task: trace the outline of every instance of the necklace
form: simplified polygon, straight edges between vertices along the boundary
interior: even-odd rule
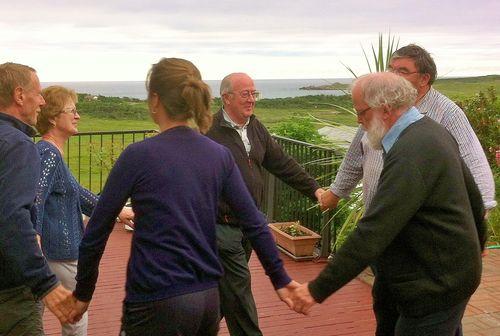
[[[58,149],[62,156],[64,153],[63,149],[59,146],[56,140],[51,136],[47,136],[42,136],[42,138],[43,140],[48,142],[52,144]]]

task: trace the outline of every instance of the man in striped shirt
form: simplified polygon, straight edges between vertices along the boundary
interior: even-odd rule
[[[470,170],[481,193],[485,209],[490,209],[496,206],[495,195],[495,187],[492,173],[481,145],[463,111],[447,97],[432,88],[432,84],[436,78],[436,66],[430,54],[424,49],[414,44],[410,44],[397,50],[392,56],[390,61],[389,70],[407,79],[418,91],[416,106],[420,112],[441,124],[452,134],[459,146],[460,154]],[[365,131],[360,126],[341,165],[334,181],[327,192],[323,193],[320,202],[322,209],[334,209],[341,197],[346,199],[362,178],[363,184],[363,197],[366,210],[369,206],[377,189],[379,177],[383,167],[382,150],[376,150],[370,147]],[[374,309],[377,320],[377,335],[394,335],[394,324],[397,319],[397,312],[392,304],[386,300],[388,292],[378,295],[374,295]]]

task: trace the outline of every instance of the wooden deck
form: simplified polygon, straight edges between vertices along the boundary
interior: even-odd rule
[[[321,336],[330,335],[374,335],[375,323],[371,305],[371,287],[364,282],[356,279],[332,296],[324,303],[313,308],[311,315],[303,316],[290,311],[277,297],[257,258],[252,258],[250,265],[252,275],[253,291],[258,308],[260,324],[264,335],[278,336],[283,335]],[[121,308],[124,292],[124,281],[132,234],[117,225],[110,238],[100,268],[100,275],[95,294],[89,310],[89,336],[119,335]],[[483,283],[472,299],[464,319],[465,336],[500,336],[500,250],[492,250],[485,260]],[[287,271],[296,280],[300,282],[310,280],[319,273],[324,266],[324,263],[306,262],[295,262],[283,255]],[[44,316],[46,336],[60,335],[60,325],[48,311]],[[219,335],[229,335],[223,321]]]

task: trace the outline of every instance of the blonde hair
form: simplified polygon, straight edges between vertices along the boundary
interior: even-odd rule
[[[210,128],[212,121],[212,115],[210,111],[211,97],[210,90],[207,84],[203,82],[199,70],[189,61],[177,58],[162,58],[159,62],[153,65],[148,74],[146,84],[149,96],[154,93],[158,95],[160,101],[170,118],[177,121],[181,121],[193,119],[201,132],[204,133]]]
[[[32,73],[37,73],[34,69],[28,66],[10,62],[0,64],[0,107],[5,108],[9,106],[13,103],[13,97],[14,91],[17,87],[21,87],[27,89],[31,89],[32,79]]]
[[[53,127],[53,123],[51,123],[51,119],[56,117],[63,112],[64,107],[69,98],[76,104],[78,100],[77,96],[74,90],[66,88],[61,86],[55,85],[46,88],[42,90],[42,95],[45,100],[46,104],[42,107],[37,120],[36,128],[41,135],[45,134]]]

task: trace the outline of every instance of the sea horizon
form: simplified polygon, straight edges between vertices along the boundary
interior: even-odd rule
[[[346,94],[341,90],[300,90],[301,87],[326,85],[335,83],[350,84],[354,78],[302,78],[300,79],[254,79],[256,88],[261,94],[261,98],[283,98],[313,95],[334,95],[336,96]],[[143,100],[147,98],[147,93],[144,79],[137,81],[53,81],[41,82],[43,88],[52,85],[61,85],[72,89],[79,93],[112,97],[123,97],[134,98]],[[204,80],[209,86],[214,97],[219,97],[219,89],[221,80]],[[447,79],[484,77],[486,76],[445,76],[438,79]],[[489,76],[497,76],[495,75],[486,75]]]
[[[308,78],[304,79],[254,79],[256,89],[261,92],[261,98],[282,98],[313,95],[341,95],[345,93],[340,90],[300,90],[301,87],[325,85],[337,82],[339,83],[348,84],[352,82],[352,78]],[[60,81],[56,82],[41,82],[42,87],[46,87],[52,85],[61,85],[72,89],[79,93],[112,97],[125,97],[141,99],[147,99],[147,94],[145,81]],[[204,80],[209,86],[214,97],[219,97],[219,89],[221,80]]]

